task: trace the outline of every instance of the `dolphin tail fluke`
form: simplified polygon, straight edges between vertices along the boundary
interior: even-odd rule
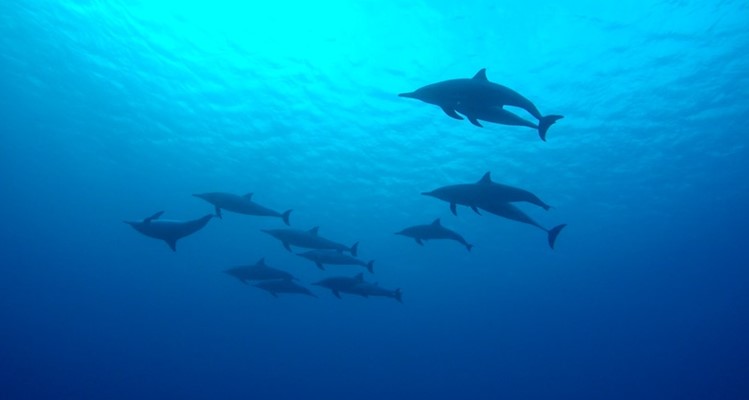
[[[563,115],[550,115],[542,117],[539,121],[539,135],[542,140],[546,142],[546,136],[547,132],[551,125],[552,125],[558,120],[563,118]]]
[[[402,298],[402,292],[400,288],[399,288],[395,290],[394,295],[395,299],[400,303],[403,303]]]
[[[366,265],[367,270],[371,273],[375,273],[373,271],[373,268],[374,260],[370,260]]]
[[[356,257],[358,252],[358,248],[359,242],[356,242],[350,249],[351,254],[355,257]]]
[[[548,241],[551,248],[552,249],[554,249],[555,242],[557,238],[557,237],[562,230],[564,228],[568,225],[566,224],[562,224],[553,228],[548,231]]]
[[[288,226],[290,226],[289,217],[292,211],[291,209],[282,213],[281,216],[284,223]]]
[[[471,244],[467,244],[465,245],[468,251],[470,252],[474,246]]]

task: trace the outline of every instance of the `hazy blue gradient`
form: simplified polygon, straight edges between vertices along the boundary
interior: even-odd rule
[[[749,399],[749,278],[748,233],[749,7],[745,1],[531,1],[525,2],[365,1],[281,2],[201,1],[0,1],[0,399],[271,398],[328,399]],[[179,243],[177,252],[121,223],[165,210],[164,218],[192,219],[211,211],[211,206],[190,194],[212,191],[255,192],[253,200],[279,211],[292,208],[291,225],[305,230],[319,224],[322,235],[347,244],[360,241],[360,257],[375,260],[375,274],[365,277],[403,291],[404,305],[385,298],[336,297],[314,287],[320,299],[292,295],[275,298],[221,273],[228,267],[259,260],[293,273],[306,285],[327,276],[356,274],[362,267],[329,266],[324,273],[259,230],[284,227],[280,219],[229,214]],[[470,76],[486,67],[489,79],[516,89],[534,101],[544,114],[564,114],[543,143],[531,129],[487,124],[483,129],[449,118],[436,107],[395,95],[436,81]],[[462,208],[452,217],[447,204],[419,194],[443,185],[477,180],[488,170],[496,181],[528,188],[554,207],[548,213],[533,206],[519,206],[546,227],[568,222],[552,252],[541,230]],[[393,232],[437,218],[476,246],[471,253],[455,243],[432,241],[422,247]]]

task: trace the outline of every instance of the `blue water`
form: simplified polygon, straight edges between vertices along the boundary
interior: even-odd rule
[[[0,399],[101,399],[170,398],[449,399],[749,399],[749,257],[746,253],[749,197],[747,121],[749,117],[749,7],[745,1],[511,2],[376,1],[284,2],[71,1],[43,2],[21,0],[0,2]],[[213,210],[191,194],[210,191],[255,192],[255,201],[280,211],[292,207],[291,224],[303,230],[319,225],[321,235],[349,244],[360,240],[360,257],[375,260],[375,273],[364,276],[388,288],[402,288],[404,304],[386,298],[336,297],[313,286],[318,298],[295,295],[272,296],[221,273],[225,268],[266,258],[268,265],[290,271],[305,285],[327,277],[365,271],[359,267],[329,266],[325,272],[291,253],[259,229],[284,227],[280,220],[229,214],[179,242],[177,253],[121,223],[165,210],[164,218],[193,219]],[[484,129],[447,117],[437,107],[395,95],[440,80],[469,77],[485,67],[489,78],[523,93],[545,113],[564,114],[543,143],[531,129],[488,124]],[[518,205],[544,226],[568,223],[552,252],[539,229],[461,208],[453,217],[446,203],[419,195],[442,185],[476,181],[488,170],[496,181],[527,188],[555,207],[549,211]],[[431,241],[422,247],[392,232],[438,218],[476,246],[471,253],[453,242]]]

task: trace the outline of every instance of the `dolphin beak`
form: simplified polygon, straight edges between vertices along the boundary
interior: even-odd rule
[[[416,96],[414,92],[410,92],[408,93],[402,93],[398,94],[399,97],[416,98]]]

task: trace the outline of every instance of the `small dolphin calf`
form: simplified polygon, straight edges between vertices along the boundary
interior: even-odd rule
[[[292,280],[296,279],[290,273],[265,265],[265,258],[261,258],[256,264],[252,265],[237,266],[226,270],[224,272],[236,278],[246,285],[248,281],[277,280],[275,279],[286,280]]]
[[[426,225],[418,225],[409,227],[395,234],[398,234],[414,238],[419,245],[423,245],[423,240],[438,239],[445,239],[454,240],[464,245],[470,252],[473,246],[474,245],[469,244],[462,236],[455,232],[442,226],[439,217],[430,224]]]
[[[353,290],[354,286],[364,282],[362,273],[359,273],[353,277],[335,277],[327,278],[312,284],[313,285],[323,287],[331,290],[331,291],[337,298],[341,299],[340,293],[354,293]]]
[[[351,290],[353,293],[361,295],[365,297],[372,296],[388,297],[396,299],[398,302],[402,303],[402,293],[400,289],[391,290],[385,289],[380,287],[378,283],[363,282],[353,286]]]
[[[414,98],[430,104],[438,105],[448,116],[457,119],[464,119],[455,111],[458,107],[462,108],[471,122],[480,126],[477,121],[478,117],[475,113],[484,113],[486,109],[505,106],[514,106],[522,108],[539,120],[539,134],[544,141],[548,127],[563,116],[557,115],[543,116],[532,102],[510,88],[491,82],[486,78],[486,69],[481,69],[470,79],[454,79],[439,82],[422,87],[413,92],[399,94],[400,97]]]
[[[324,271],[324,264],[339,265],[357,265],[365,267],[369,270],[370,273],[373,273],[373,266],[374,260],[367,262],[335,250],[313,250],[302,253],[297,253],[297,255],[315,262],[316,266]]]
[[[277,298],[279,293],[295,293],[308,295],[314,297],[318,297],[308,289],[288,279],[278,279],[274,280],[265,280],[253,285],[254,286],[266,291]]]
[[[173,251],[176,251],[176,246],[177,240],[194,233],[203,228],[214,216],[210,214],[194,220],[186,221],[163,220],[159,219],[164,212],[160,211],[151,216],[140,221],[123,221],[130,225],[139,232],[144,235],[165,241]]]
[[[505,218],[527,224],[534,226],[546,232],[547,234],[548,243],[551,249],[554,249],[555,242],[561,230],[567,226],[566,224],[562,224],[550,229],[543,227],[521,210],[510,203],[502,203],[491,202],[483,204],[478,204],[478,207],[492,214]]]
[[[477,182],[472,184],[462,184],[450,185],[439,188],[429,192],[423,192],[422,194],[440,199],[449,203],[451,212],[457,216],[456,204],[465,205],[470,207],[477,213],[476,205],[480,203],[483,204],[517,202],[528,202],[547,210],[551,207],[534,194],[526,190],[511,186],[497,183],[492,181],[490,172],[486,172],[482,178]]]
[[[538,134],[543,141],[546,141],[546,134],[548,126],[543,129],[538,125],[530,121],[524,119],[500,106],[488,107],[479,107],[464,103],[459,103],[456,107],[457,112],[465,116],[474,126],[483,127],[478,121],[480,120],[504,125],[517,126],[524,126],[538,130]],[[548,125],[549,125],[564,117],[555,115],[546,116]]]
[[[289,220],[289,216],[292,210],[288,210],[282,213],[272,210],[252,201],[253,193],[248,193],[243,196],[239,196],[234,194],[219,192],[209,192],[211,193],[193,194],[194,197],[200,198],[214,205],[216,216],[222,218],[221,209],[241,214],[257,216],[268,216],[281,218],[286,225],[290,225]]]
[[[291,251],[290,246],[321,250],[325,249],[350,252],[353,256],[357,256],[358,246],[358,242],[349,247],[322,237],[318,235],[319,228],[317,226],[307,231],[296,229],[271,229],[262,231],[272,236],[282,242],[283,246],[289,251]]]

